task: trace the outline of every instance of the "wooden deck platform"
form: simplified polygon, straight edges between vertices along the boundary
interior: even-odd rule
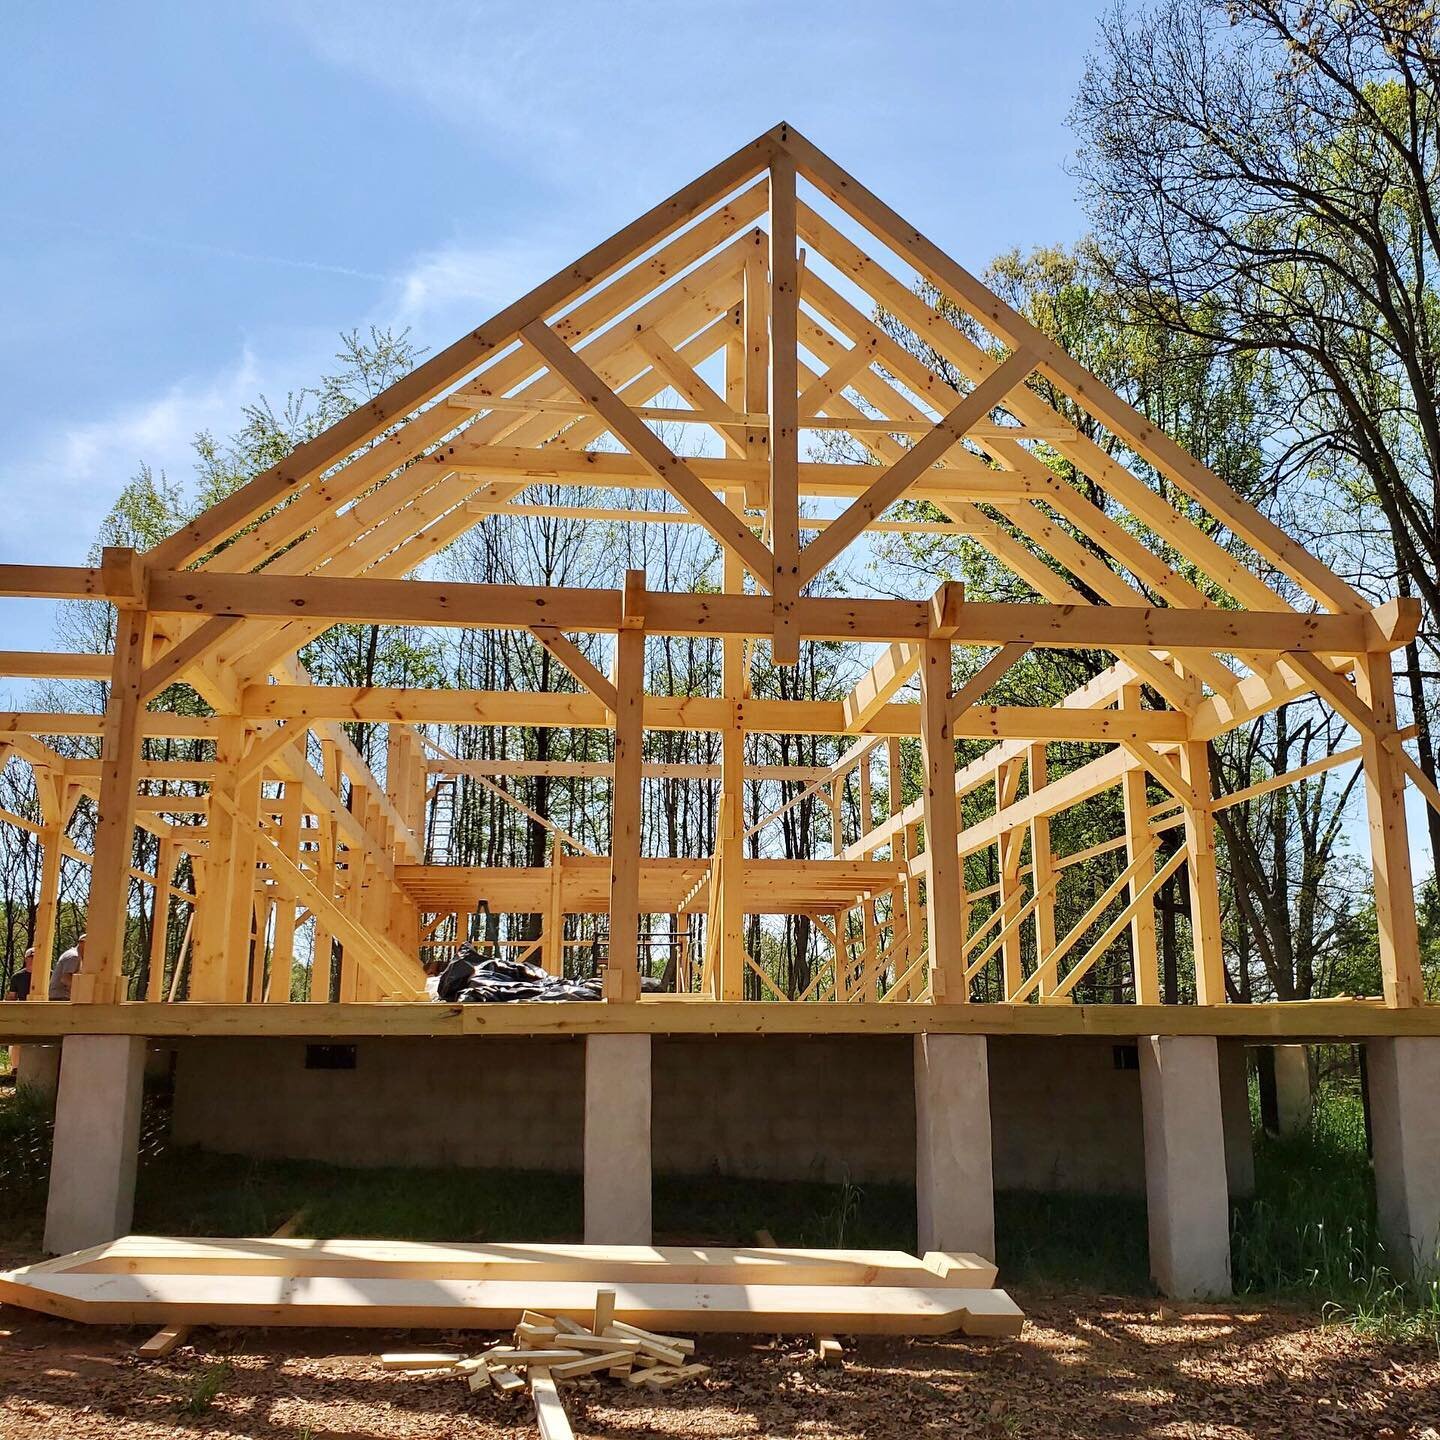
[[[52,1039],[71,1034],[135,1034],[156,1037],[292,1036],[316,1039],[379,1036],[585,1035],[590,1034],[964,1034],[1109,1037],[1119,1039],[1151,1034],[1210,1035],[1266,1041],[1344,1041],[1400,1035],[1440,1036],[1440,1007],[1391,1008],[1372,1000],[1342,1000],[1200,1007],[1188,1006],[879,1003],[873,1004],[726,1003],[680,996],[649,996],[632,1003],[583,1002],[452,1005],[417,1002],[270,1005],[136,1002],[114,1005],[79,1005],[46,1002],[0,1005],[0,1044]]]

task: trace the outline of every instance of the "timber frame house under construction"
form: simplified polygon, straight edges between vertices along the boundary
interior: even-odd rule
[[[1417,601],[1372,605],[792,128],[783,124],[743,148],[145,554],[107,550],[98,569],[3,566],[3,594],[107,600],[119,616],[115,655],[5,653],[7,675],[108,680],[105,716],[11,713],[0,717],[0,745],[34,767],[44,808],[36,994],[51,960],[65,823],[81,795],[98,801],[85,960],[69,1005],[13,1006],[7,1036],[385,1035],[910,1032],[922,1038],[1010,1033],[1360,1038],[1440,1034],[1423,1001],[1405,800],[1407,780],[1440,805],[1397,728],[1390,657],[1418,628]],[[1312,690],[1358,733],[1368,805],[1384,997],[1284,1006],[1227,1005],[1214,834],[1209,740]],[[437,723],[611,729],[612,853],[592,856],[555,826],[548,866],[501,871],[426,864],[427,788],[448,769],[416,727]],[[656,593],[636,571],[616,591],[445,583],[405,578],[489,514],[629,519],[627,510],[527,505],[527,486],[567,484],[668,494],[665,522],[703,526],[722,548],[723,593]],[[528,629],[580,683],[580,693],[521,694],[313,685],[296,658],[301,646],[339,622]],[[422,1003],[424,947],[457,934],[480,897],[495,910],[544,916],[533,958],[563,974],[567,915],[609,915],[603,1003],[455,1007]],[[954,583],[921,600],[807,597],[806,588],[873,531],[908,529],[971,536],[1035,592],[1033,603],[971,603]],[[837,815],[833,858],[791,862],[746,856],[746,733],[848,736],[841,760],[809,781]],[[720,731],[720,814],[712,854],[661,861],[639,853],[645,729]],[[871,646],[875,662],[843,703],[752,699],[748,679],[755,641],[786,666],[808,639]],[[812,914],[834,953],[799,1004],[779,996],[744,950],[744,920],[752,914]],[[1111,667],[1050,709],[987,704],[993,685],[1033,646],[1110,651]],[[723,636],[723,684],[715,695],[675,698],[643,693],[647,636]],[[145,994],[128,997],[121,968],[136,825],[160,836],[155,953]],[[1189,892],[1196,1006],[1161,1006],[1154,898],[1182,867]],[[1123,791],[1124,832],[1083,855],[1052,853],[1051,817],[1112,787]],[[1067,868],[1120,849],[1124,869],[1077,926],[1057,934],[1053,896]],[[678,994],[641,996],[637,940],[642,915],[679,916]],[[314,925],[313,954],[341,947],[340,1003],[287,1004],[297,925]],[[1191,502],[1184,513],[1026,385],[1040,376]],[[1076,984],[1128,934],[1134,1004],[1075,1006]],[[996,847],[999,903],[982,910],[965,894],[963,857]],[[163,960],[170,911],[190,927],[183,1001],[169,1004]],[[202,825],[167,822],[166,780],[206,780]],[[341,727],[356,719],[389,727],[384,778],[373,775]],[[878,325],[877,309],[897,319],[964,379],[953,388]],[[148,759],[145,738],[206,737],[214,758],[199,764]],[[680,459],[656,433],[656,422],[703,429],[721,454]],[[1106,745],[1101,757],[1051,779],[1046,742]],[[182,681],[214,712],[202,718],[151,711],[152,698]],[[1227,531],[1303,598],[1297,608],[1211,534]],[[822,463],[801,437],[848,435],[869,463]],[[924,794],[907,804],[899,786],[901,743],[919,741]],[[100,733],[100,760],[65,760],[43,737]],[[1114,503],[1106,514],[1046,463],[1058,455]],[[959,799],[986,786],[996,796],[992,818],[963,826]],[[863,833],[843,834],[836,795],[858,785]],[[613,663],[604,674],[571,637],[613,635]],[[957,690],[954,647],[994,651]],[[995,741],[957,772],[958,738]],[[182,851],[191,857],[196,894],[172,886]],[[893,512],[905,499],[928,501],[940,519]],[[982,973],[1003,1004],[971,1002]],[[918,675],[919,704],[893,698]],[[1165,829],[1184,841],[1162,857]]]

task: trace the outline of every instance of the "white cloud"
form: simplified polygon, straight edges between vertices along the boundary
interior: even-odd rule
[[[0,469],[0,489],[7,498],[7,522],[0,547],[6,560],[25,560],[41,554],[55,563],[82,563],[123,484],[145,464],[179,482],[188,480],[193,462],[192,440],[201,429],[223,433],[239,424],[242,406],[264,391],[276,396],[313,379],[321,355],[263,359],[246,346],[235,359],[212,374],[178,380],[154,397],[115,406],[107,413],[55,427],[50,438],[9,453]]]
[[[427,338],[433,327],[437,341],[443,345],[521,296],[573,256],[563,251],[559,241],[517,239],[482,245],[456,241],[418,254],[389,285],[382,307],[384,323],[411,326]]]

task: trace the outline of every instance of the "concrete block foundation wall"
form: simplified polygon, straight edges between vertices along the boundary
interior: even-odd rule
[[[176,1142],[232,1153],[317,1160],[346,1165],[449,1165],[581,1172],[583,1164],[585,1041],[579,1038],[489,1037],[482,1039],[372,1039],[355,1042],[353,1069],[307,1068],[307,1043],[286,1038],[191,1040],[176,1044],[174,1131]],[[914,1046],[911,1036],[655,1037],[651,1053],[652,1162],[656,1174],[713,1174],[756,1179],[914,1183],[916,1149]],[[1131,1065],[1132,1048],[1090,1039],[997,1037],[988,1041],[994,1182],[997,1189],[1143,1194],[1145,1184],[1139,1074]]]
[[[361,1040],[353,1046],[354,1068],[330,1068],[351,1046],[316,1047],[287,1037],[179,1041],[175,1069],[173,1132],[176,1142],[228,1153],[313,1160],[351,1166],[409,1165],[531,1169],[578,1173],[582,1170],[585,1091],[585,1041],[579,1038],[494,1037],[477,1044],[461,1039],[404,1038]]]

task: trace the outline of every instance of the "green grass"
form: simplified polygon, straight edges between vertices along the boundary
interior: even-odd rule
[[[134,1229],[157,1234],[264,1235],[303,1210],[302,1234],[318,1238],[349,1235],[426,1240],[557,1240],[578,1238],[583,1231],[580,1177],[553,1173],[392,1167],[362,1170],[304,1161],[254,1159],[171,1146],[165,1096],[147,1098]],[[1323,1088],[1307,1132],[1284,1140],[1256,1134],[1256,1195],[1232,1207],[1232,1255],[1236,1289],[1243,1294],[1301,1299],[1324,1306],[1329,1315],[1388,1338],[1428,1338],[1440,1346],[1440,1285],[1405,1286],[1395,1281],[1380,1242],[1358,1090],[1342,1081]],[[656,1178],[653,1195],[655,1233],[661,1240],[748,1244],[764,1228],[784,1245],[915,1249],[914,1192],[912,1185],[756,1181],[708,1176]],[[998,1261],[1007,1284],[1149,1294],[1144,1197],[1002,1192],[996,1195]],[[9,1241],[38,1248],[43,1221],[51,1126],[44,1104],[21,1092],[0,1091],[0,1190],[5,1196]]]
[[[1341,1082],[1321,1086],[1308,1129],[1299,1134],[1278,1139],[1256,1131],[1256,1195],[1232,1209],[1232,1263],[1237,1291],[1317,1300],[1332,1314],[1362,1329],[1393,1338],[1428,1338],[1440,1346],[1440,1283],[1401,1284],[1393,1275],[1379,1235],[1372,1173],[1366,1150],[1363,1108],[1357,1084]]]
[[[228,1362],[220,1362],[205,1366],[188,1384],[185,1396],[176,1408],[180,1413],[194,1417],[202,1416],[210,1409],[234,1371]]]

